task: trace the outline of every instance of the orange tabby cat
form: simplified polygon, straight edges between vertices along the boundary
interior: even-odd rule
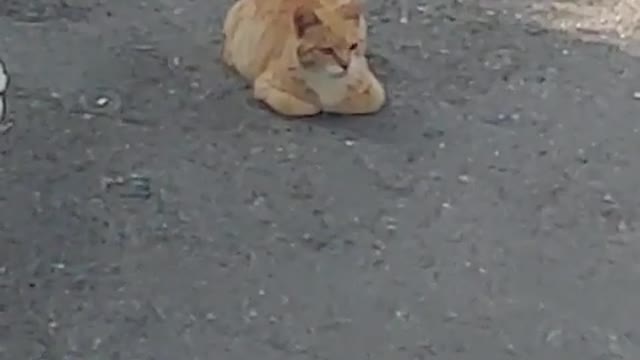
[[[366,31],[367,27],[363,12],[361,0],[238,0],[229,10],[224,25],[225,40],[222,55],[224,62],[235,69],[247,80],[253,82],[254,97],[266,103],[275,111],[288,116],[307,116],[316,114],[322,111],[346,114],[363,114],[377,112],[385,103],[385,92],[379,81],[370,70],[365,56],[367,36]]]

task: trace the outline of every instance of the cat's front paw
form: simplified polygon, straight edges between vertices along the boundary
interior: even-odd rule
[[[254,98],[265,103],[274,111],[282,115],[293,117],[301,117],[310,116],[318,114],[321,110],[317,105],[307,102],[298,98],[293,95],[271,86],[269,83],[262,78],[258,78],[254,84]]]
[[[379,111],[384,105],[386,101],[386,93],[384,88],[378,79],[371,73],[366,76],[366,80],[358,86],[351,88],[349,93],[339,105],[324,109],[328,112],[335,113],[357,115],[371,114]]]

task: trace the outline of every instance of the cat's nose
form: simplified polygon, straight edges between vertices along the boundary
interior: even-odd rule
[[[350,61],[348,60],[340,59],[337,61],[339,66],[344,70],[347,70],[350,64]]]

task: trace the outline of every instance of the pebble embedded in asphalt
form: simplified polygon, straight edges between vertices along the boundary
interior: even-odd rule
[[[0,58],[0,121],[4,120],[5,112],[5,93],[7,89],[9,81],[9,77],[6,68],[5,64]]]

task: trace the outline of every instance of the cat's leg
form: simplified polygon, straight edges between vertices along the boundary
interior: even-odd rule
[[[300,99],[278,87],[274,85],[269,72],[265,72],[254,81],[254,97],[258,100],[265,102],[272,109],[281,114],[288,116],[294,116],[298,117],[318,114],[321,110],[318,106]]]
[[[329,108],[324,110],[328,112],[344,114],[367,114],[374,113],[380,110],[384,104],[386,96],[385,91],[382,85],[372,72],[367,69],[363,74],[363,80],[356,85],[350,88],[347,96],[338,104]]]

